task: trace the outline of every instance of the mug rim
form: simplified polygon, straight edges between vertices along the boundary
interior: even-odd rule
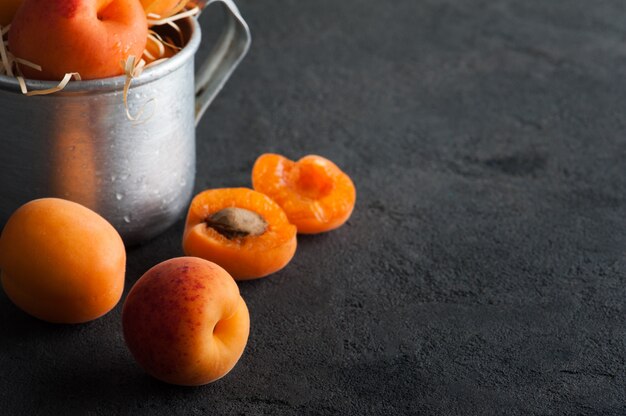
[[[152,67],[145,69],[139,77],[133,78],[130,89],[155,81],[175,71],[186,63],[189,59],[193,57],[198,49],[201,41],[201,31],[197,19],[193,17],[188,17],[179,21],[186,23],[182,30],[188,34],[188,41],[180,51],[170,58]],[[69,82],[64,89],[53,94],[45,95],[47,97],[58,95],[88,94],[94,92],[113,91],[122,92],[126,81],[126,75],[99,79]],[[0,74],[0,91],[5,91],[22,95],[18,79]],[[56,87],[60,81],[49,81],[25,79],[28,90],[42,90]]]

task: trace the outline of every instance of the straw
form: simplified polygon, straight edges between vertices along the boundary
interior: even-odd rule
[[[148,22],[149,26],[155,26],[169,24],[169,23],[189,17],[195,16],[201,12],[200,8],[196,7],[191,9],[165,18],[153,13],[148,13]]]
[[[71,80],[73,78],[78,81],[82,80],[79,73],[66,73],[62,80],[61,80],[57,86],[51,88],[40,90],[34,90],[28,91],[26,86],[25,79],[22,74],[20,69],[17,67],[19,76],[18,74],[16,77],[19,83],[22,93],[27,96],[37,96],[44,95],[53,94],[60,91],[64,89]]]

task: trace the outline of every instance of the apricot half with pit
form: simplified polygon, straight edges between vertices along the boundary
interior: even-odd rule
[[[285,267],[293,257],[297,246],[296,227],[289,222],[285,213],[274,201],[265,195],[247,188],[224,188],[204,191],[192,200],[187,217],[183,241],[183,248],[186,255],[195,256],[212,261],[223,267],[237,280],[249,280],[266,276]]]

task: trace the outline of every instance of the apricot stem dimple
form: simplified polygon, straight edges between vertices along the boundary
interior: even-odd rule
[[[221,210],[213,214],[204,221],[208,227],[212,228],[227,238],[231,239],[252,236],[258,236],[263,234],[267,231],[268,224],[261,215],[253,211],[242,208],[230,207]]]

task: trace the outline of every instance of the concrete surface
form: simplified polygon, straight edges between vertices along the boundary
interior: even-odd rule
[[[252,51],[198,127],[198,188],[250,185],[251,164],[260,153],[273,151],[295,158],[313,152],[332,159],[354,178],[358,191],[357,208],[347,226],[325,235],[301,237],[296,257],[285,270],[267,279],[239,285],[251,311],[252,327],[248,347],[234,371],[218,383],[199,388],[178,388],[148,378],[134,363],[121,336],[121,304],[101,320],[78,326],[52,326],[26,316],[0,294],[0,405],[2,414],[267,415],[337,414],[370,415],[422,414],[427,415],[626,415],[625,339],[626,259],[626,4],[621,0],[586,1],[504,0],[342,0],[239,0],[255,37]],[[160,237],[129,252],[127,290],[152,264],[181,254],[182,221]],[[205,16],[202,24],[212,27],[213,17]]]

